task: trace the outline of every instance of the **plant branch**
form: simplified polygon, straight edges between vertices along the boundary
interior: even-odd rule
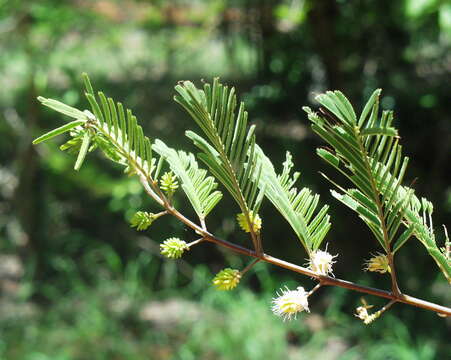
[[[254,199],[258,187],[249,187],[251,183],[247,183],[247,188],[243,184],[244,194],[239,186],[244,182],[253,180],[247,170],[254,171],[253,163],[254,145],[253,128],[248,132],[249,142],[242,148],[244,156],[239,157],[233,156],[234,152],[240,154],[235,147],[228,148],[232,139],[229,135],[232,134],[231,130],[235,123],[231,122],[227,129],[227,139],[225,148],[217,128],[212,129],[213,139],[209,135],[209,129],[205,132],[218,150],[223,170],[214,163],[207,163],[212,171],[215,170],[223,178],[223,183],[238,203],[250,228],[250,233],[254,246],[254,250],[246,248],[216,237],[207,230],[204,217],[200,217],[200,226],[183,215],[172,205],[171,196],[162,191],[158,184],[158,176],[160,168],[158,164],[156,174],[152,176],[154,163],[152,160],[150,140],[143,135],[142,128],[137,125],[136,119],[128,109],[127,112],[127,126],[125,122],[125,117],[122,106],[119,102],[120,118],[118,123],[115,105],[111,97],[107,100],[103,93],[99,93],[105,115],[102,114],[89,81],[86,77],[88,99],[92,106],[95,116],[90,113],[82,112],[55,100],[39,98],[42,103],[57,111],[77,119],[77,120],[54,130],[36,139],[34,143],[44,141],[82,125],[85,131],[84,138],[75,168],[79,168],[89,146],[90,131],[95,130],[106,137],[116,151],[114,155],[120,159],[111,158],[109,148],[103,149],[106,155],[115,161],[122,163],[127,162],[130,170],[134,170],[148,195],[166,210],[156,215],[170,214],[195,231],[201,238],[187,245],[193,246],[203,241],[207,241],[226,248],[238,254],[246,255],[255,259],[241,272],[244,273],[258,262],[263,261],[315,279],[320,282],[310,291],[309,295],[324,285],[336,286],[363,293],[389,299],[389,303],[378,312],[381,313],[397,302],[433,311],[442,316],[451,316],[451,308],[443,306],[403,294],[399,290],[394,263],[394,252],[390,244],[399,227],[399,222],[393,225],[393,219],[387,218],[390,208],[387,204],[382,187],[377,184],[379,170],[374,174],[369,160],[370,156],[364,145],[363,136],[359,129],[360,124],[352,128],[354,139],[358,145],[358,149],[354,148],[351,140],[351,149],[347,149],[349,141],[343,137],[334,138],[328,135],[328,131],[334,131],[335,125],[329,125],[330,129],[322,126],[328,122],[323,123],[316,115],[312,115],[311,110],[307,108],[309,118],[313,116],[314,130],[322,137],[336,148],[343,150],[343,154],[337,157],[332,152],[322,153],[322,157],[340,171],[362,190],[365,200],[366,192],[377,207],[377,215],[374,210],[374,216],[378,218],[383,232],[383,239],[376,233],[378,239],[386,251],[390,269],[392,289],[388,291],[369,287],[333,277],[319,274],[309,269],[271,256],[263,253],[260,235],[253,230],[253,221],[251,221],[249,205],[256,209]],[[429,215],[429,228],[426,220],[419,221],[420,225],[424,227],[421,234],[416,235],[426,247],[446,276],[449,281],[449,241],[447,233],[444,254],[436,246],[432,228],[431,209]],[[205,158],[209,156],[216,159],[216,150],[208,150],[211,146],[202,138],[193,133],[189,137],[193,139],[201,149],[206,151]],[[248,160],[248,167],[245,172],[235,172],[233,164],[245,158]],[[236,135],[241,133],[245,126],[248,114],[244,112],[244,118],[239,118],[235,130]],[[354,175],[347,174],[335,163],[344,158],[345,166],[349,168]],[[368,174],[368,180],[363,183],[352,178],[358,175],[358,171]],[[416,214],[407,213],[405,222],[416,225],[417,221]],[[381,129],[380,134],[391,136],[395,129],[386,127]],[[344,112],[349,113],[350,104],[342,101],[341,106],[345,108]],[[403,175],[399,175],[399,179],[391,198],[396,194]],[[366,128],[366,135],[378,134],[371,128]],[[363,166],[359,161],[353,162],[354,157],[362,155]],[[195,120],[205,130],[202,124],[203,118],[199,120],[194,115]],[[341,130],[349,130],[350,125],[343,122],[344,126]],[[328,214],[325,226],[321,229],[327,232],[328,228]],[[189,107],[179,101],[188,111],[192,115]],[[400,161],[400,150],[396,154],[396,159]],[[391,165],[392,158],[387,166],[387,174]],[[213,122],[209,113],[208,124]],[[251,155],[247,155],[250,143]],[[350,193],[350,190],[341,189],[345,193]],[[400,172],[404,173],[404,162]],[[385,205],[387,213],[383,214]],[[237,141],[242,144],[243,138]],[[384,142],[376,146],[384,146]],[[398,169],[399,163],[398,161],[395,168]],[[387,185],[386,192],[390,193]],[[353,198],[352,192],[348,197]],[[390,234],[392,228],[394,236]],[[311,252],[308,245],[307,252]],[[387,203],[392,204],[392,199]],[[348,165],[355,165],[355,170],[353,167]],[[223,171],[228,172],[224,176]],[[120,138],[117,132],[120,131]],[[384,195],[381,200],[380,195]],[[400,216],[405,216],[402,212]]]
[[[266,262],[316,279],[320,281],[321,285],[337,286],[358,292],[365,293],[379,297],[386,298],[398,302],[425,309],[451,317],[451,308],[443,306],[400,293],[398,294],[384,290],[379,289],[357,284],[352,282],[328,276],[320,275],[307,268],[276,258],[264,253],[260,255],[256,252],[238,245],[219,238],[204,230],[199,226],[187,218],[175,209],[171,208],[167,211],[204,238],[205,240],[227,248],[236,253],[252,257]]]
[[[127,156],[129,163],[134,167],[138,174],[140,181],[148,195],[165,208],[168,213],[174,216],[201,236],[205,240],[227,248],[236,253],[252,257],[272,264],[319,280],[322,285],[336,286],[384,298],[433,311],[446,316],[451,316],[451,309],[443,306],[412,297],[401,293],[397,285],[396,277],[392,277],[392,292],[387,291],[356,284],[352,282],[318,274],[307,268],[302,267],[271,256],[259,251],[260,249],[256,251],[248,249],[216,237],[210,233],[205,228],[194,223],[179,212],[170,204],[157,184],[139,163],[132,158]],[[101,127],[97,128],[110,139],[118,149],[122,150],[122,147]],[[388,248],[390,265],[394,274],[393,257],[390,248]],[[379,211],[382,204],[378,203]],[[375,184],[372,184],[374,190]]]

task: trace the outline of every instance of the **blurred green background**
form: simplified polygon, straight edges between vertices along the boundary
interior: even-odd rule
[[[194,235],[174,220],[162,217],[146,233],[136,233],[127,223],[136,210],[158,210],[146,197],[135,178],[123,177],[121,169],[94,153],[77,174],[72,168],[75,159],[57,148],[63,139],[33,148],[31,139],[67,120],[38,104],[36,95],[55,98],[83,109],[88,107],[82,95],[81,72],[88,72],[96,88],[133,109],[149,137],[164,139],[169,146],[195,151],[182,134],[194,124],[172,99],[174,85],[180,80],[208,80],[215,76],[236,87],[258,129],[257,140],[277,165],[283,161],[285,150],[293,152],[296,168],[302,170],[302,183],[321,193],[323,201],[331,205],[333,228],[327,240],[330,253],[340,253],[334,274],[340,278],[388,289],[388,277],[362,273],[362,261],[378,248],[360,219],[329,196],[328,185],[318,172],[336,175],[315,156],[315,147],[322,145],[311,132],[300,106],[313,104],[314,93],[330,89],[341,89],[359,110],[373,89],[383,87],[382,107],[395,109],[396,125],[400,130],[405,153],[412,159],[405,183],[415,183],[417,194],[428,197],[435,205],[435,225],[451,224],[450,120],[451,4],[441,0],[363,1],[329,0],[235,0],[123,1],[101,0],[0,0],[0,325],[0,358],[25,360],[124,359],[445,359],[451,352],[449,341],[451,322],[430,312],[398,305],[368,328],[352,315],[361,295],[337,288],[322,289],[310,299],[312,313],[300,316],[296,322],[284,323],[270,312],[271,297],[281,285],[312,287],[312,280],[260,263],[243,280],[237,291],[219,294],[209,285],[214,273],[226,266],[241,268],[249,261],[208,244],[196,247],[180,261],[163,261],[158,254],[158,244],[170,235],[193,241]],[[406,293],[450,306],[451,296],[448,285],[422,247],[413,240],[400,252],[397,262],[401,286]],[[267,203],[263,208],[265,251],[303,266],[305,254],[284,222]],[[209,228],[222,238],[246,244],[233,219],[238,210],[227,197],[210,217]],[[176,199],[178,208],[193,216],[182,196]],[[366,296],[368,302],[382,307],[384,301]]]

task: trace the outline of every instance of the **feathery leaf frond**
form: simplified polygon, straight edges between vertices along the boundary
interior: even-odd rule
[[[187,153],[170,148],[160,140],[156,139],[152,147],[154,151],[167,161],[171,169],[181,182],[181,185],[190,202],[199,218],[204,219],[216,205],[222,197],[222,193],[216,190],[217,184],[212,176],[207,176],[207,171],[198,167],[198,164],[193,154]]]
[[[206,83],[202,89],[198,89],[193,83],[186,81],[175,87],[178,94],[175,99],[191,116],[204,133],[205,138],[191,131],[185,133],[203,153],[197,155],[208,167],[214,176],[222,183],[238,204],[247,221],[250,228],[252,228],[252,222],[249,215],[252,210],[256,215],[263,197],[263,192],[258,197],[258,187],[261,168],[255,144],[255,126],[248,127],[248,114],[241,102],[236,115],[237,101],[234,88],[222,85],[216,77],[211,85]],[[257,251],[261,248],[260,240],[255,232],[251,231],[252,240]]]
[[[319,200],[319,195],[313,194],[311,190],[307,188],[297,189],[294,186],[300,175],[299,171],[291,174],[293,166],[292,157],[288,151],[286,154],[286,159],[283,165],[283,169],[281,174],[277,175],[271,162],[264,154],[258,146],[257,150],[262,161],[263,166],[260,186],[265,189],[265,195],[288,222],[295,232],[308,254],[310,254],[319,248],[331,226],[330,221],[330,217],[327,213],[329,207],[325,204],[320,210],[316,212]]]
[[[64,145],[64,149],[77,148],[79,152],[75,166],[76,171],[80,168],[87,153],[90,149],[91,142],[100,148],[108,158],[127,167],[128,173],[138,173],[150,182],[152,181],[152,173],[155,168],[152,153],[151,143],[148,137],[144,136],[142,128],[137,124],[137,120],[130,109],[124,110],[123,104],[106,97],[101,91],[96,96],[87,75],[83,74],[86,90],[86,97],[91,106],[92,114],[89,110],[81,111],[58,101],[41,97],[38,98],[41,103],[59,112],[77,119],[36,139],[33,143],[38,143],[73,129],[73,142],[69,141]]]
[[[409,159],[403,156],[397,131],[392,125],[393,111],[383,111],[379,118],[379,102],[380,90],[376,90],[371,96],[364,108],[358,120],[352,107],[344,95],[338,91],[329,91],[316,97],[322,106],[317,113],[304,106],[312,125],[312,129],[333,148],[321,148],[317,150],[318,155],[350,180],[356,188],[345,189],[331,181],[342,192],[332,191],[334,197],[358,213],[359,217],[364,221],[387,254],[397,251],[413,234],[421,240],[438,263],[444,263],[438,254],[433,255],[438,249],[430,232],[421,229],[420,219],[411,208],[411,204],[417,202],[413,189],[401,186]],[[451,275],[449,269],[444,271],[447,278]],[[408,229],[400,231],[402,224]]]
[[[433,215],[433,204],[424,198],[419,199],[414,195],[412,195],[409,202],[406,206],[403,222],[406,228],[402,234],[394,245],[393,252],[397,251],[410,236],[415,236],[425,247],[428,252],[433,258],[449,283],[451,284],[451,259],[445,248],[441,250],[437,244],[436,238],[433,226],[432,213]],[[407,193],[412,190],[407,187],[402,187],[398,193],[398,197],[405,198]]]
[[[355,112],[346,97],[339,91],[329,92],[316,96],[322,106],[319,113],[314,113],[308,108],[304,108],[308,114],[314,131],[331,145],[333,149],[318,149],[318,155],[348,178],[358,188],[344,189],[340,188],[342,193],[332,191],[333,196],[358,213],[373,233],[380,244],[386,252],[390,252],[390,244],[396,236],[396,231],[389,232],[387,221],[392,221],[392,229],[397,229],[402,220],[402,203],[393,197],[401,184],[408,158],[402,159],[401,148],[398,144],[397,131],[391,125],[393,118],[392,112],[384,112],[380,120],[378,117],[378,101],[380,90],[376,90],[366,105],[358,122]],[[386,218],[391,214],[391,219]]]

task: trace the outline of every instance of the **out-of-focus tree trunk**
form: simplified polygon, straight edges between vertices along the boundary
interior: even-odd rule
[[[339,46],[340,43],[336,37],[336,18],[340,15],[336,0],[314,0],[310,2],[310,9],[307,18],[311,31],[313,37],[315,50],[319,55],[324,66],[328,83],[328,88],[334,89],[338,89],[342,88],[342,79],[340,65],[342,52]]]
[[[41,242],[43,236],[42,231],[43,227],[40,224],[46,210],[43,204],[43,192],[39,185],[40,181],[37,153],[32,143],[33,135],[33,131],[38,126],[39,114],[38,104],[36,99],[37,95],[35,80],[35,76],[37,67],[34,47],[30,40],[30,30],[33,24],[33,19],[25,13],[18,29],[26,41],[25,47],[27,59],[28,85],[25,91],[24,101],[26,101],[26,114],[23,118],[24,124],[22,131],[17,134],[16,151],[16,155],[14,166],[18,181],[18,185],[16,189],[12,200],[14,211],[17,215],[17,219],[20,225],[24,240],[25,240],[19,250],[24,260],[31,254],[36,258],[36,264],[39,268],[39,255],[44,253]],[[39,274],[39,270],[35,273]]]

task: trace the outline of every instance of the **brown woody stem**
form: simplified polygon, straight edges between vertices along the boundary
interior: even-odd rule
[[[241,246],[216,237],[184,216],[174,208],[170,206],[167,211],[193,230],[205,240],[227,248],[236,253],[252,257],[283,268],[317,279],[321,285],[325,285],[336,286],[359,292],[393,300],[395,302],[403,303],[432,311],[445,316],[451,316],[451,308],[440,305],[423,300],[401,293],[391,292],[358,284],[348,281],[324,275],[320,275],[307,268],[276,258],[264,253],[260,254],[253,250],[248,249]],[[150,190],[145,178],[141,177],[141,182],[148,194],[154,198],[154,192]]]

